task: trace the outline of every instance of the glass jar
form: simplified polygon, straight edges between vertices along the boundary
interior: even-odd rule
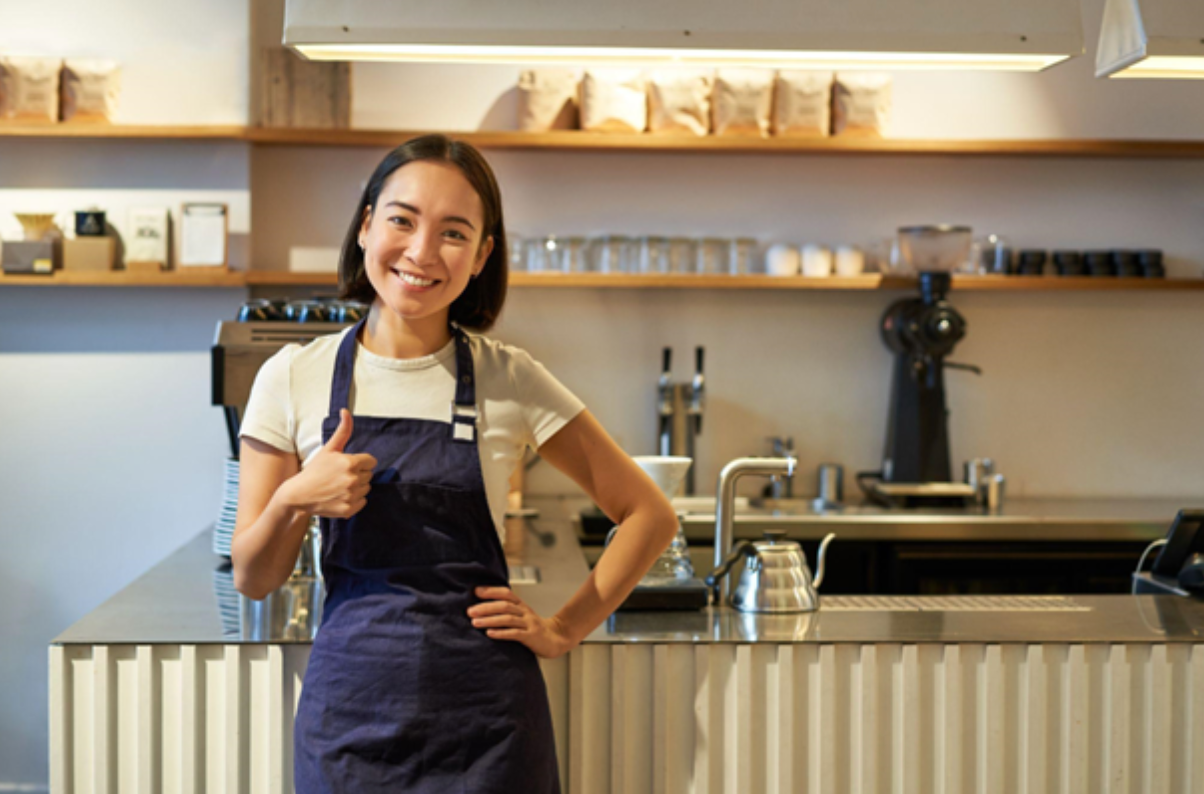
[[[692,239],[683,237],[673,237],[668,239],[668,272],[680,274],[693,272],[695,256],[695,243]]]
[[[631,238],[618,235],[604,235],[594,238],[591,242],[592,262],[594,271],[602,273],[623,273],[633,271],[632,263],[634,246]]]
[[[587,240],[581,237],[550,238],[547,248],[549,259],[548,265],[549,269],[565,273],[580,273],[589,271]]]
[[[550,269],[547,247],[548,238],[530,238],[525,241],[524,248],[525,252],[526,270],[533,273],[544,272]]]
[[[526,248],[526,241],[522,236],[515,233],[507,232],[506,236],[508,249],[508,266],[511,271],[523,271],[527,269]]]
[[[755,240],[751,238],[736,238],[731,241],[728,262],[728,272],[732,275],[746,275],[753,272],[754,263],[757,245]]]
[[[637,271],[644,274],[662,274],[670,272],[669,242],[667,238],[655,236],[645,236],[638,239]]]
[[[714,275],[725,274],[729,272],[729,258],[730,240],[723,238],[702,238],[697,241],[694,272],[700,275]]]

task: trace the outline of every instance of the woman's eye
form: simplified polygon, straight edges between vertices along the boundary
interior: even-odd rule
[[[390,222],[396,225],[408,228],[411,224],[409,219],[405,217],[401,216],[394,216],[389,218]]]
[[[456,230],[448,230],[445,234],[452,236],[453,239],[464,241],[468,239],[464,235]]]

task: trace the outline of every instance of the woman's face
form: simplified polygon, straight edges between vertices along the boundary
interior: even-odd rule
[[[360,232],[360,243],[364,250],[366,274],[384,308],[392,311],[409,321],[446,317],[451,303],[463,292],[470,279],[482,270],[494,243],[483,228],[483,206],[479,195],[457,167],[436,161],[414,161],[399,168],[386,180],[375,207],[365,215]]]

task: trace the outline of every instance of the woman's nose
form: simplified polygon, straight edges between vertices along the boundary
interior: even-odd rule
[[[437,260],[438,252],[438,237],[433,231],[420,230],[411,235],[407,249],[406,254],[415,264],[421,267],[432,263]]]

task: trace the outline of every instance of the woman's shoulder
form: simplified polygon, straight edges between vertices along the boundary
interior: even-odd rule
[[[335,333],[318,336],[305,344],[291,343],[282,350],[288,350],[294,368],[307,368],[317,365],[324,365],[332,362],[336,355],[340,345],[346,334],[350,332],[352,326]]]
[[[520,374],[532,368],[535,364],[533,357],[523,348],[481,335],[470,335],[469,339],[473,347],[474,358],[478,365],[488,370],[507,373],[511,375]]]

